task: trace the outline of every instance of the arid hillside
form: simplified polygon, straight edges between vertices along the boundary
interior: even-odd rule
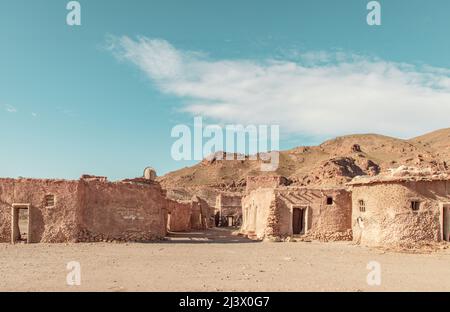
[[[242,191],[245,186],[245,180],[248,175],[275,174],[280,174],[290,179],[293,184],[305,186],[323,186],[342,185],[356,176],[363,175],[375,175],[385,170],[403,165],[407,165],[422,168],[429,167],[441,170],[447,170],[450,162],[450,128],[436,131],[419,137],[406,140],[374,134],[363,134],[343,136],[325,142],[317,146],[301,146],[293,149],[280,152],[280,163],[277,171],[273,173],[265,173],[260,171],[260,161],[247,160],[218,160],[214,157],[209,160],[204,160],[196,165],[169,173],[158,179],[168,191],[169,196],[180,199],[188,197],[195,193],[201,193],[211,201],[215,190]]]
[[[412,142],[419,145],[433,153],[442,160],[446,161],[447,164],[450,164],[450,128],[446,128],[429,133],[415,138],[410,140]]]

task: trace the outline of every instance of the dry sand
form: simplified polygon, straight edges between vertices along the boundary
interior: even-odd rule
[[[283,243],[269,243],[253,242],[230,235],[230,231],[218,229],[205,232],[172,235],[166,242],[143,244],[134,243],[124,244],[20,244],[14,245],[0,244],[0,290],[5,291],[210,291],[416,291],[450,291],[450,253],[448,249],[432,253],[418,254],[387,252],[354,245],[348,242],[331,243],[307,242]],[[70,261],[78,261],[81,265],[81,286],[66,286],[66,264]],[[378,261],[381,265],[381,286],[369,286],[365,280],[369,271],[366,267],[370,261]]]

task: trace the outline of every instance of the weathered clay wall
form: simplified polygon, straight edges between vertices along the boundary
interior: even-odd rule
[[[97,178],[90,178],[77,181],[29,179],[0,179],[0,242],[11,242],[11,213],[13,204],[29,204],[30,243],[44,242],[51,243],[85,241],[124,240],[141,241],[164,237],[166,232],[165,214],[166,209],[164,193],[158,183],[125,183],[119,182],[113,183]],[[54,195],[54,205],[47,207],[45,196]]]
[[[202,216],[201,209],[200,205],[195,204],[191,206],[191,214],[190,223],[191,229],[196,230],[201,230],[205,229],[204,222],[204,217]]]
[[[177,232],[188,231],[190,230],[190,220],[192,212],[191,203],[189,202],[178,202],[173,200],[167,199],[167,212],[169,213],[168,226],[169,231]]]
[[[202,229],[206,229],[209,228],[214,227],[214,207],[211,207],[206,200],[203,199],[198,196],[194,195],[191,200],[192,204],[192,210],[195,211],[200,211],[201,227]]]
[[[279,237],[293,236],[293,227],[292,223],[293,215],[293,208],[299,208],[304,209],[305,217],[305,234],[315,239],[326,240],[351,240],[351,195],[348,191],[341,189],[320,190],[316,189],[296,188],[260,188],[249,193],[242,199],[243,215],[243,224],[241,230],[242,234],[253,235],[259,239],[272,236]],[[332,197],[333,201],[331,205],[327,205],[327,197]]]
[[[289,180],[282,176],[277,175],[271,176],[264,175],[262,176],[251,176],[247,177],[246,182],[246,193],[248,193],[259,188],[276,188],[280,186],[286,186],[289,184]]]
[[[165,214],[166,210],[166,200],[158,183],[125,183],[121,182],[107,183],[96,181],[80,181],[81,189],[81,205],[82,209],[80,223],[82,230],[79,236],[80,241],[118,240],[135,241],[145,241],[164,237],[166,233],[166,218]]]
[[[276,194],[279,199],[277,206],[280,221],[279,232],[279,236],[289,236],[293,234],[292,220],[293,208],[304,208],[306,213],[305,218],[305,234],[313,238],[323,240],[347,240],[352,239],[349,232],[351,229],[351,220],[352,206],[351,195],[348,191],[341,189],[317,189],[296,188],[292,189],[277,189]],[[332,205],[327,204],[328,197],[332,198]]]
[[[17,203],[26,204],[30,204],[29,213],[29,220],[31,227],[31,242],[44,242],[48,243],[65,242],[71,242],[76,241],[78,229],[77,223],[78,199],[78,190],[79,186],[77,181],[33,179],[0,179],[0,242],[11,242],[11,215],[12,205]],[[45,196],[50,194],[55,196],[55,205],[51,207],[45,207]]]
[[[216,199],[216,211],[218,211],[221,217],[233,216],[236,223],[240,224],[242,220],[242,196],[234,194],[219,194]]]
[[[354,241],[362,244],[375,246],[384,245],[411,244],[422,242],[441,241],[441,203],[450,203],[450,181],[429,181],[411,182],[391,182],[352,186],[352,193],[353,208],[352,217],[352,223],[354,235]],[[415,213],[411,208],[411,200],[420,201],[420,209]],[[365,212],[359,210],[359,200],[364,200]]]
[[[255,190],[254,190],[242,198],[243,221],[242,223],[240,232],[245,235],[249,236],[251,238],[263,239],[265,236],[268,224],[270,209],[271,205],[275,200],[274,190],[270,188],[260,188]]]

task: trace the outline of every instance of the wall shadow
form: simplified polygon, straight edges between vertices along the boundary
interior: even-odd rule
[[[242,236],[232,235],[236,228],[213,228],[207,230],[184,232],[169,232],[165,239],[162,243],[173,244],[239,244],[254,243],[258,243],[258,241],[251,240],[247,238]]]

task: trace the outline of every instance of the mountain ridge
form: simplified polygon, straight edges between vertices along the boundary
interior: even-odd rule
[[[291,180],[294,185],[303,186],[342,186],[356,176],[361,175],[376,175],[385,170],[405,165],[423,168],[428,167],[444,171],[449,170],[448,165],[450,161],[450,128],[445,128],[406,140],[374,133],[346,135],[327,140],[318,145],[310,146],[299,146],[291,149],[280,151],[280,159],[278,168],[275,172],[265,173],[259,170],[261,161],[249,160],[247,156],[244,160],[221,160],[214,157],[202,161],[192,166],[170,172],[157,179],[170,195],[171,191],[185,189],[188,194],[202,192],[206,189],[220,191],[242,192],[245,186],[246,177],[250,175],[273,174],[282,175]]]

